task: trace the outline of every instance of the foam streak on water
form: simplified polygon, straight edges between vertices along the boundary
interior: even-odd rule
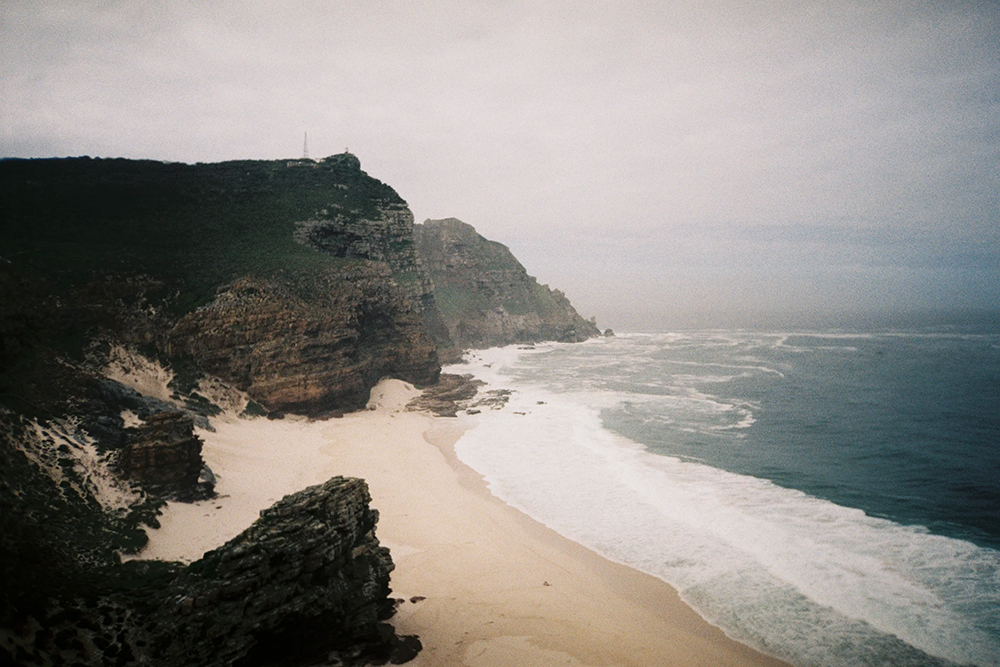
[[[511,379],[517,366],[560,346],[543,346],[531,351],[508,348],[482,351],[471,363],[448,370],[474,373],[492,386],[516,390],[503,410],[487,410],[455,446],[459,458],[483,475],[494,494],[560,533],[608,557],[661,578],[677,588],[686,602],[733,637],[799,665],[850,666],[875,665],[1000,664],[1000,552],[880,518],[753,477],[729,472],[693,461],[651,453],[642,446],[608,431],[602,422],[602,412],[638,398],[569,381],[560,386]],[[667,398],[691,402],[707,413],[732,412],[729,420],[742,429],[753,427],[753,405],[736,406],[695,391]],[[740,368],[715,368],[718,373],[740,373]]]

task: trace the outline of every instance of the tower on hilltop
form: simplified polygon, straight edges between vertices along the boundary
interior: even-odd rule
[[[308,135],[306,131],[304,134],[303,152],[302,159],[309,159],[308,148]]]

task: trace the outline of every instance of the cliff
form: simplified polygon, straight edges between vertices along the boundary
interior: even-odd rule
[[[334,411],[361,409],[367,401],[371,387],[387,375],[421,386],[435,383],[440,369],[434,343],[404,289],[394,282],[387,266],[376,263],[359,263],[311,274],[287,274],[268,280],[246,277],[225,286],[211,303],[181,318],[168,334],[168,353],[189,356],[198,367],[233,384],[270,409],[317,416]]]
[[[417,250],[434,286],[434,293],[451,340],[460,347],[485,347],[550,340],[576,342],[599,334],[596,324],[580,317],[563,293],[538,283],[502,244],[482,238],[473,227],[454,218],[440,220],[428,220],[413,227]]]
[[[367,175],[354,155],[342,154],[319,161],[246,161],[192,165],[116,159],[0,160],[0,579],[0,655],[24,665],[295,665],[323,659],[350,664],[368,659],[404,661],[420,646],[379,622],[392,612],[387,583],[392,562],[373,534],[377,519],[362,481],[338,479],[282,500],[241,536],[192,565],[120,560],[141,549],[164,501],[212,498],[215,479],[203,461],[195,426],[208,429],[218,413],[279,417],[286,411],[317,417],[363,407],[375,382],[391,376],[425,387],[440,380],[438,350],[550,339],[576,341],[596,333],[560,293],[538,285],[502,245],[487,241],[458,220],[415,224],[406,203],[388,186]],[[423,406],[448,415],[469,402],[477,389],[467,378],[449,378]]]
[[[244,391],[268,411],[314,414],[363,406],[371,386],[385,375],[422,385],[434,383],[439,371],[436,344],[448,342],[429,282],[415,255],[411,212],[394,190],[363,172],[356,157],[344,153],[318,161],[251,161],[190,165],[146,161],[74,159],[0,161],[0,232],[3,269],[19,294],[26,286],[39,296],[36,303],[17,306],[40,326],[48,345],[65,356],[101,336],[111,336],[126,345],[151,347],[171,365],[184,364],[213,374]],[[10,363],[0,373],[9,377]]]
[[[223,411],[278,415],[288,411],[315,416],[363,407],[373,384],[386,375],[424,386],[438,381],[437,343],[448,342],[431,287],[415,255],[410,211],[392,189],[364,173],[355,157],[346,154],[315,162],[237,162],[193,166],[145,161],[73,159],[0,161],[0,576],[0,653],[18,664],[159,665],[297,664],[336,651],[345,665],[368,658],[403,660],[415,647],[378,622],[391,612],[387,583],[392,561],[373,535],[376,519],[362,482],[339,480],[285,500],[240,538],[186,569],[175,564],[121,563],[118,557],[141,549],[165,499],[194,500],[212,496],[214,478],[203,462],[194,424],[210,429],[209,418]]]

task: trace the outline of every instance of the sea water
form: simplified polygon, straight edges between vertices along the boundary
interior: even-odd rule
[[[482,391],[511,390],[509,402],[501,409],[485,408],[455,447],[459,458],[483,475],[495,495],[572,540],[671,583],[699,613],[734,638],[800,666],[1000,664],[1000,335],[941,333],[764,333],[710,331],[620,336],[581,343],[510,347],[477,352],[448,372],[471,372],[489,384]]]

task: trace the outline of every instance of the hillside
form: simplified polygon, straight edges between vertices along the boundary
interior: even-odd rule
[[[411,657],[420,642],[396,635],[383,621],[394,612],[388,586],[393,561],[374,535],[376,519],[364,481],[337,478],[286,497],[238,537],[191,564],[121,560],[143,547],[165,501],[190,502],[215,498],[215,477],[202,458],[198,428],[212,430],[212,419],[295,414],[321,418],[363,408],[378,380],[391,376],[425,388],[439,383],[439,350],[546,339],[581,340],[597,329],[579,317],[562,294],[537,284],[503,246],[486,241],[463,223],[440,227],[455,233],[416,236],[411,210],[392,188],[365,173],[356,157],[347,153],[320,160],[246,161],[192,165],[136,160],[76,158],[0,161],[0,579],[0,655],[23,665],[256,665],[312,663],[319,655],[348,664]]]
[[[90,158],[0,161],[0,576],[0,657],[19,664],[178,665],[272,664],[277,650],[291,663],[337,650],[347,665],[396,651],[401,640],[382,621],[392,613],[388,582],[393,560],[373,535],[377,513],[370,510],[367,488],[361,480],[336,480],[288,498],[234,542],[188,566],[119,559],[142,548],[165,500],[193,501],[214,496],[214,475],[204,464],[195,425],[206,428],[218,413],[279,416],[286,411],[319,417],[365,406],[372,385],[387,375],[425,386],[436,382],[440,371],[434,338],[445,336],[428,280],[417,264],[407,204],[388,186],[365,174],[353,154],[316,161],[252,161],[192,165]]]
[[[444,336],[428,281],[417,266],[412,239],[412,215],[394,190],[363,172],[356,157],[344,153],[319,161],[250,161],[189,165],[146,161],[77,159],[0,161],[0,234],[9,308],[32,314],[32,331],[3,332],[20,336],[40,335],[60,352],[79,356],[99,332],[127,345],[146,346],[175,364],[181,357],[247,392],[268,410],[314,413],[363,406],[369,387],[385,375],[423,385],[435,382],[438,370],[433,335]],[[23,302],[28,291],[43,295]]]
[[[596,325],[580,316],[562,292],[537,283],[504,245],[484,238],[470,225],[453,218],[428,221],[413,226],[417,251],[434,285],[434,293],[450,337],[460,347],[487,347],[552,340],[567,342],[577,342],[599,334]]]

